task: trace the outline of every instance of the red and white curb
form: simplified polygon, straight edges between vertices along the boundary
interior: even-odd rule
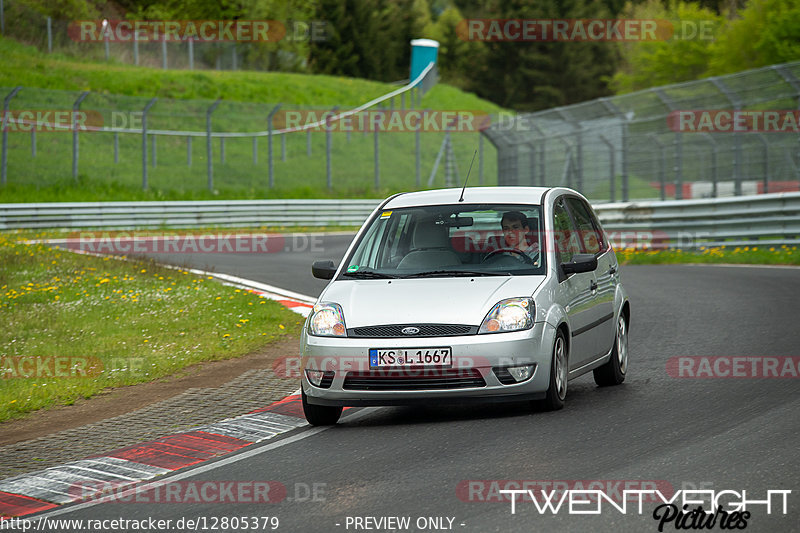
[[[123,488],[215,458],[234,452],[249,445],[271,439],[289,431],[308,425],[303,416],[300,391],[266,407],[247,414],[196,428],[189,431],[118,449],[99,456],[95,456],[0,481],[0,520],[23,516],[50,509],[62,504],[80,501],[87,498],[81,487],[95,487],[112,482],[116,488]]]
[[[262,297],[277,301],[289,309],[298,313],[305,317],[309,314],[316,300],[313,297],[279,288],[274,286],[226,274],[205,271],[197,269],[189,269],[186,271],[203,276],[210,276],[220,280],[224,284],[247,290]]]
[[[291,430],[308,425],[304,418],[299,389],[296,393],[266,407],[244,415],[224,420],[188,431],[112,451],[100,456],[95,456],[38,471],[0,480],[0,520],[23,516],[51,509],[62,504],[80,501],[86,498],[81,487],[113,482],[116,487],[135,484],[236,451],[246,446],[276,437]],[[237,287],[276,301],[303,316],[308,316],[316,298],[262,283],[226,274],[162,265],[168,267],[218,279],[225,284]],[[69,251],[94,255],[107,255],[75,250]]]

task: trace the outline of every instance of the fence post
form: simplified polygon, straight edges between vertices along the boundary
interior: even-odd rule
[[[192,138],[191,136],[187,136],[187,166],[191,168],[192,162]]]
[[[194,55],[193,38],[194,37],[190,36],[187,38],[188,52],[189,66],[189,70],[194,70]]]
[[[4,36],[5,34],[5,26],[4,11],[3,0],[0,0],[0,34],[1,32]]]
[[[769,146],[767,141],[762,133],[757,133],[756,136],[761,142],[763,146],[764,159],[763,162],[763,194],[769,193]]]
[[[273,134],[272,121],[273,117],[278,111],[282,104],[278,103],[271,111],[268,115],[267,121],[268,123],[268,185],[270,189],[274,187],[273,149]]]
[[[545,162],[546,154],[546,137],[545,133],[538,125],[533,122],[533,118],[527,121],[532,127],[536,129],[539,134],[541,138],[541,144],[539,161],[540,173],[540,186],[545,186],[546,176],[546,160]]]
[[[373,144],[374,152],[374,189],[378,190],[380,186],[380,176],[379,153],[379,130],[377,122],[377,116],[373,115],[374,121],[373,119],[374,135],[374,140]]]
[[[665,151],[666,145],[660,142],[654,133],[649,133],[648,135],[658,147],[660,152],[659,163],[659,173],[658,173],[660,188],[660,198],[662,201],[666,200],[666,183],[665,172],[666,160]],[[622,201],[628,201],[624,197]],[[716,189],[716,183],[715,185],[715,191]]]
[[[286,160],[286,139],[287,135],[283,134],[282,136],[281,134],[281,161],[285,162]]]
[[[714,198],[718,197],[718,172],[717,157],[718,147],[716,142],[713,138],[709,133],[702,133],[702,136],[711,144],[712,148],[711,158],[712,170],[712,197]]]
[[[206,137],[207,159],[207,187],[210,192],[213,192],[213,160],[211,122],[211,115],[221,102],[221,99],[217,99],[214,103],[209,106],[206,113]]]
[[[225,154],[225,138],[221,136],[220,141],[221,162],[224,165],[226,161]]]
[[[83,100],[90,94],[90,91],[83,91],[73,104],[72,126],[73,132],[73,152],[72,169],[73,179],[77,182],[78,172],[79,144],[77,122],[77,113]]]
[[[733,133],[735,145],[734,150],[734,192],[735,196],[742,196],[742,181],[741,140],[741,136],[739,132],[735,131]],[[710,78],[710,81],[729,101],[733,105],[734,111],[740,111],[742,107],[740,98],[717,78]]]
[[[48,53],[52,53],[52,21],[51,17],[48,16],[46,20],[47,24],[47,29],[48,49]]]
[[[606,137],[601,134],[599,137],[601,141],[609,148],[610,166],[609,170],[610,174],[610,201],[615,203],[616,199],[616,190],[615,167],[615,153],[613,143],[609,141]]]
[[[682,139],[682,133],[676,131],[674,140],[675,150],[675,158],[673,170],[674,170],[675,194],[675,199],[679,200],[683,199],[683,187],[682,164],[682,150],[683,146]]]
[[[332,143],[332,134],[330,124],[331,118],[338,108],[336,105],[327,116],[325,120],[326,138],[326,181],[328,190],[332,190],[332,163],[331,159]]]
[[[147,150],[147,116],[150,109],[156,102],[157,98],[153,97],[145,106],[142,113],[142,189],[147,191],[148,185],[148,178],[147,161],[148,155]]]
[[[168,70],[167,48],[166,35],[163,35],[161,41],[162,63],[162,70]]]
[[[417,124],[417,127],[415,129],[415,179],[416,187],[419,189],[421,185],[421,151],[420,124]]]
[[[31,133],[31,155],[32,157],[36,157],[37,148],[36,141],[36,128],[32,126]]]
[[[138,66],[139,64],[139,56],[138,37],[137,39],[136,34],[134,31],[133,40],[134,65]]]
[[[110,60],[110,51],[108,29],[108,24],[107,20],[103,20],[103,29],[105,60],[108,61]]]
[[[5,128],[8,123],[8,105],[22,88],[22,84],[17,86],[10,91],[3,100],[3,116],[2,120],[3,132],[3,147],[0,165],[0,173],[2,176],[0,185],[5,186],[6,182],[6,174],[8,163],[8,129]]]
[[[306,147],[307,157],[311,157],[312,153],[311,132],[309,128],[306,133]]]
[[[479,185],[483,185],[484,179],[484,158],[483,151],[484,149],[483,142],[484,144],[482,132],[478,132],[479,138],[479,145],[478,149],[479,153],[478,155],[479,159],[478,176],[478,181]]]

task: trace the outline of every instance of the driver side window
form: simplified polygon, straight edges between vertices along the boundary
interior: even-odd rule
[[[576,229],[572,220],[563,202],[563,198],[559,198],[554,206],[553,218],[554,240],[558,263],[568,262],[572,260],[573,255],[581,253],[581,248]]]

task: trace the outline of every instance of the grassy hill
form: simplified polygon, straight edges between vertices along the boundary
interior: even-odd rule
[[[280,139],[274,139],[275,188],[267,188],[267,138],[258,139],[257,162],[253,161],[252,138],[226,140],[224,163],[221,159],[221,141],[214,139],[214,192],[206,190],[206,139],[195,137],[190,148],[185,137],[157,137],[156,165],[148,168],[150,190],[141,190],[141,135],[123,134],[118,137],[119,161],[114,161],[114,135],[106,133],[81,133],[79,137],[80,157],[78,182],[71,177],[72,137],[69,133],[38,133],[34,157],[31,133],[10,131],[9,138],[8,185],[0,191],[0,202],[107,200],[295,197],[344,197],[383,196],[395,191],[415,189],[414,134],[384,132],[379,135],[380,187],[374,188],[374,134],[333,132],[332,137],[332,191],[326,187],[325,132],[311,133],[311,157],[307,153],[309,139],[302,133],[287,135],[284,159]],[[12,102],[11,109],[69,109],[79,91],[92,90],[81,109],[139,111],[151,96],[160,98],[150,115],[149,128],[205,130],[205,109],[216,98],[225,100],[214,116],[214,131],[265,131],[267,114],[272,105],[352,108],[391,91],[399,86],[360,79],[300,74],[238,71],[194,71],[164,70],[110,62],[98,62],[42,52],[8,39],[0,39],[0,91],[5,94],[16,85],[25,87]],[[499,106],[441,83],[422,98],[423,109],[499,112]],[[422,188],[425,188],[444,134],[439,132],[423,132],[422,136]],[[452,134],[454,150],[462,179],[479,139],[477,132]],[[487,142],[484,152],[485,183],[497,182],[495,151]],[[444,165],[442,160],[434,186],[444,186]],[[399,96],[393,106],[401,105]]]

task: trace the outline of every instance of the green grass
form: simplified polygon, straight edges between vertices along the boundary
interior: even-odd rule
[[[148,190],[142,190],[142,135],[122,133],[119,137],[119,162],[114,161],[114,134],[83,132],[79,135],[78,180],[72,178],[72,135],[68,132],[38,132],[34,157],[31,133],[9,130],[8,183],[0,192],[0,202],[214,199],[384,197],[397,191],[416,190],[415,134],[406,132],[382,132],[379,136],[380,185],[374,186],[374,134],[333,132],[331,136],[331,189],[326,181],[326,132],[311,132],[311,156],[307,155],[307,138],[305,132],[286,135],[286,158],[282,157],[282,139],[274,138],[274,187],[269,188],[267,138],[258,138],[257,162],[253,163],[252,138],[226,140],[224,164],[220,139],[212,141],[214,189],[207,188],[207,150],[205,137],[193,137],[190,150],[186,137],[156,137],[156,167],[148,161]],[[327,76],[265,72],[169,71],[49,55],[7,39],[0,39],[0,91],[18,85],[25,87],[12,101],[11,109],[70,109],[80,90],[94,91],[82,104],[83,110],[100,112],[106,125],[130,125],[131,113],[140,111],[153,95],[160,98],[148,115],[149,129],[205,131],[205,111],[215,98],[224,99],[212,117],[213,131],[266,131],[266,117],[275,104],[281,103],[284,110],[312,107],[319,113],[336,105],[345,110],[394,90],[398,86],[365,80]],[[423,97],[423,109],[498,112],[500,107],[457,89],[440,83]],[[425,188],[445,133],[421,132],[421,188]],[[463,180],[472,154],[478,146],[478,132],[452,134],[455,157]],[[496,150],[487,142],[484,147],[484,183],[497,184]],[[432,187],[444,186],[444,159]],[[478,164],[469,183],[478,184]],[[394,99],[395,109],[401,106],[400,98]]]
[[[0,421],[16,418],[34,410],[57,405],[68,405],[80,398],[88,398],[107,388],[151,381],[198,362],[231,358],[250,353],[285,335],[298,333],[302,319],[276,302],[183,271],[164,268],[151,263],[121,261],[117,258],[80,255],[39,244],[27,245],[18,243],[19,233],[2,233],[0,237],[0,359]]]
[[[797,246],[779,245],[766,245],[764,246],[735,246],[701,247],[695,251],[690,251],[677,249],[659,250],[639,250],[631,248],[619,250],[615,252],[619,261],[624,264],[760,264],[783,265],[800,265],[800,251]]]
[[[331,76],[273,72],[164,70],[115,62],[85,60],[56,53],[48,54],[8,38],[0,38],[0,88],[17,86],[74,91],[90,90],[105,94],[180,99],[222,99],[241,102],[276,103],[329,107],[335,105],[353,107],[397,89],[396,85],[361,79]],[[499,106],[453,87],[439,84],[422,99],[423,107],[434,109],[478,109],[491,112],[501,111]],[[399,107],[399,97],[394,104]]]

